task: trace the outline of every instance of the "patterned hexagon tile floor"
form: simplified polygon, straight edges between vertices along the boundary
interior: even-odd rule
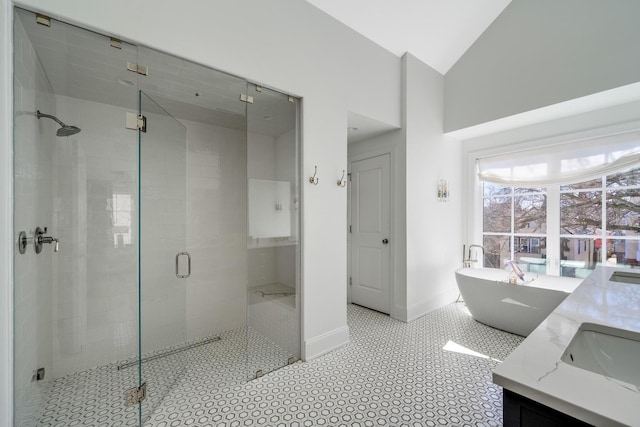
[[[145,367],[151,395],[142,408],[146,427],[214,426],[219,427],[267,426],[348,426],[352,427],[399,426],[502,426],[502,389],[491,382],[491,370],[524,339],[483,325],[472,320],[463,303],[453,303],[407,324],[359,306],[348,305],[348,321],[352,340],[350,344],[312,361],[295,363],[247,383],[246,333],[242,330],[230,331],[221,336],[222,340],[154,361]],[[38,426],[90,425],[104,427],[137,425],[137,407],[124,408],[121,391],[132,382],[131,373],[115,370],[110,366],[56,379]],[[265,363],[274,363],[271,359],[283,357],[281,349],[265,340],[253,336],[252,347],[266,355]]]
[[[491,370],[524,339],[474,322],[461,302],[446,306],[408,324],[393,320],[388,316],[354,305],[347,307],[352,343],[315,360],[288,366],[249,383],[217,387],[210,381],[206,363],[189,368],[145,424],[149,427],[207,426],[367,426],[498,426],[502,424],[502,389],[491,382]]]

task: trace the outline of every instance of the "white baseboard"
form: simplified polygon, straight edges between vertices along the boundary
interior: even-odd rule
[[[454,302],[457,296],[457,289],[456,292],[445,292],[435,296],[427,300],[424,300],[416,304],[412,304],[411,306],[407,307],[405,315],[406,317],[406,322],[410,322],[429,313],[434,310]]]
[[[407,307],[400,306],[398,305],[394,305],[390,314],[391,317],[395,319],[406,323],[408,322],[407,311]]]
[[[304,360],[311,360],[321,356],[329,352],[337,349],[349,343],[350,341],[349,330],[348,326],[343,326],[305,341]]]

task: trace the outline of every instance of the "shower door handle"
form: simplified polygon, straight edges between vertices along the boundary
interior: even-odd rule
[[[176,256],[175,261],[175,265],[176,277],[182,279],[187,278],[190,276],[191,272],[191,257],[189,252],[179,252]],[[181,256],[186,256],[187,258],[187,273],[186,275],[182,274],[180,274],[179,267],[179,260]]]

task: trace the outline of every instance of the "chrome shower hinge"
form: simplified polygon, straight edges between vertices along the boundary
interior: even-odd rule
[[[147,386],[146,381],[138,387],[134,387],[125,391],[125,406],[132,406],[142,401],[146,398],[147,394]]]
[[[51,26],[51,18],[45,15],[40,14],[36,14],[36,22],[41,25],[43,25],[49,27]]]
[[[240,101],[248,103],[253,104],[254,100],[253,97],[246,94],[241,94],[240,97]]]
[[[141,75],[148,76],[148,67],[144,65],[138,64],[128,61],[127,62],[127,70],[130,71],[135,72]]]
[[[121,40],[111,37],[110,40],[110,46],[114,48],[120,49],[122,48],[122,44]]]
[[[140,130],[146,133],[147,129],[147,118],[142,115],[138,115],[134,113],[126,112],[125,125],[126,129],[136,130]]]

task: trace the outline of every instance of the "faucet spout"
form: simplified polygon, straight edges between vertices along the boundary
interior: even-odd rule
[[[473,244],[469,246],[468,251],[468,256],[467,261],[471,262],[475,262],[479,261],[476,259],[472,259],[472,249],[475,248],[479,248],[481,251],[482,256],[482,260],[484,260],[484,255],[485,251],[483,246],[475,244]]]

